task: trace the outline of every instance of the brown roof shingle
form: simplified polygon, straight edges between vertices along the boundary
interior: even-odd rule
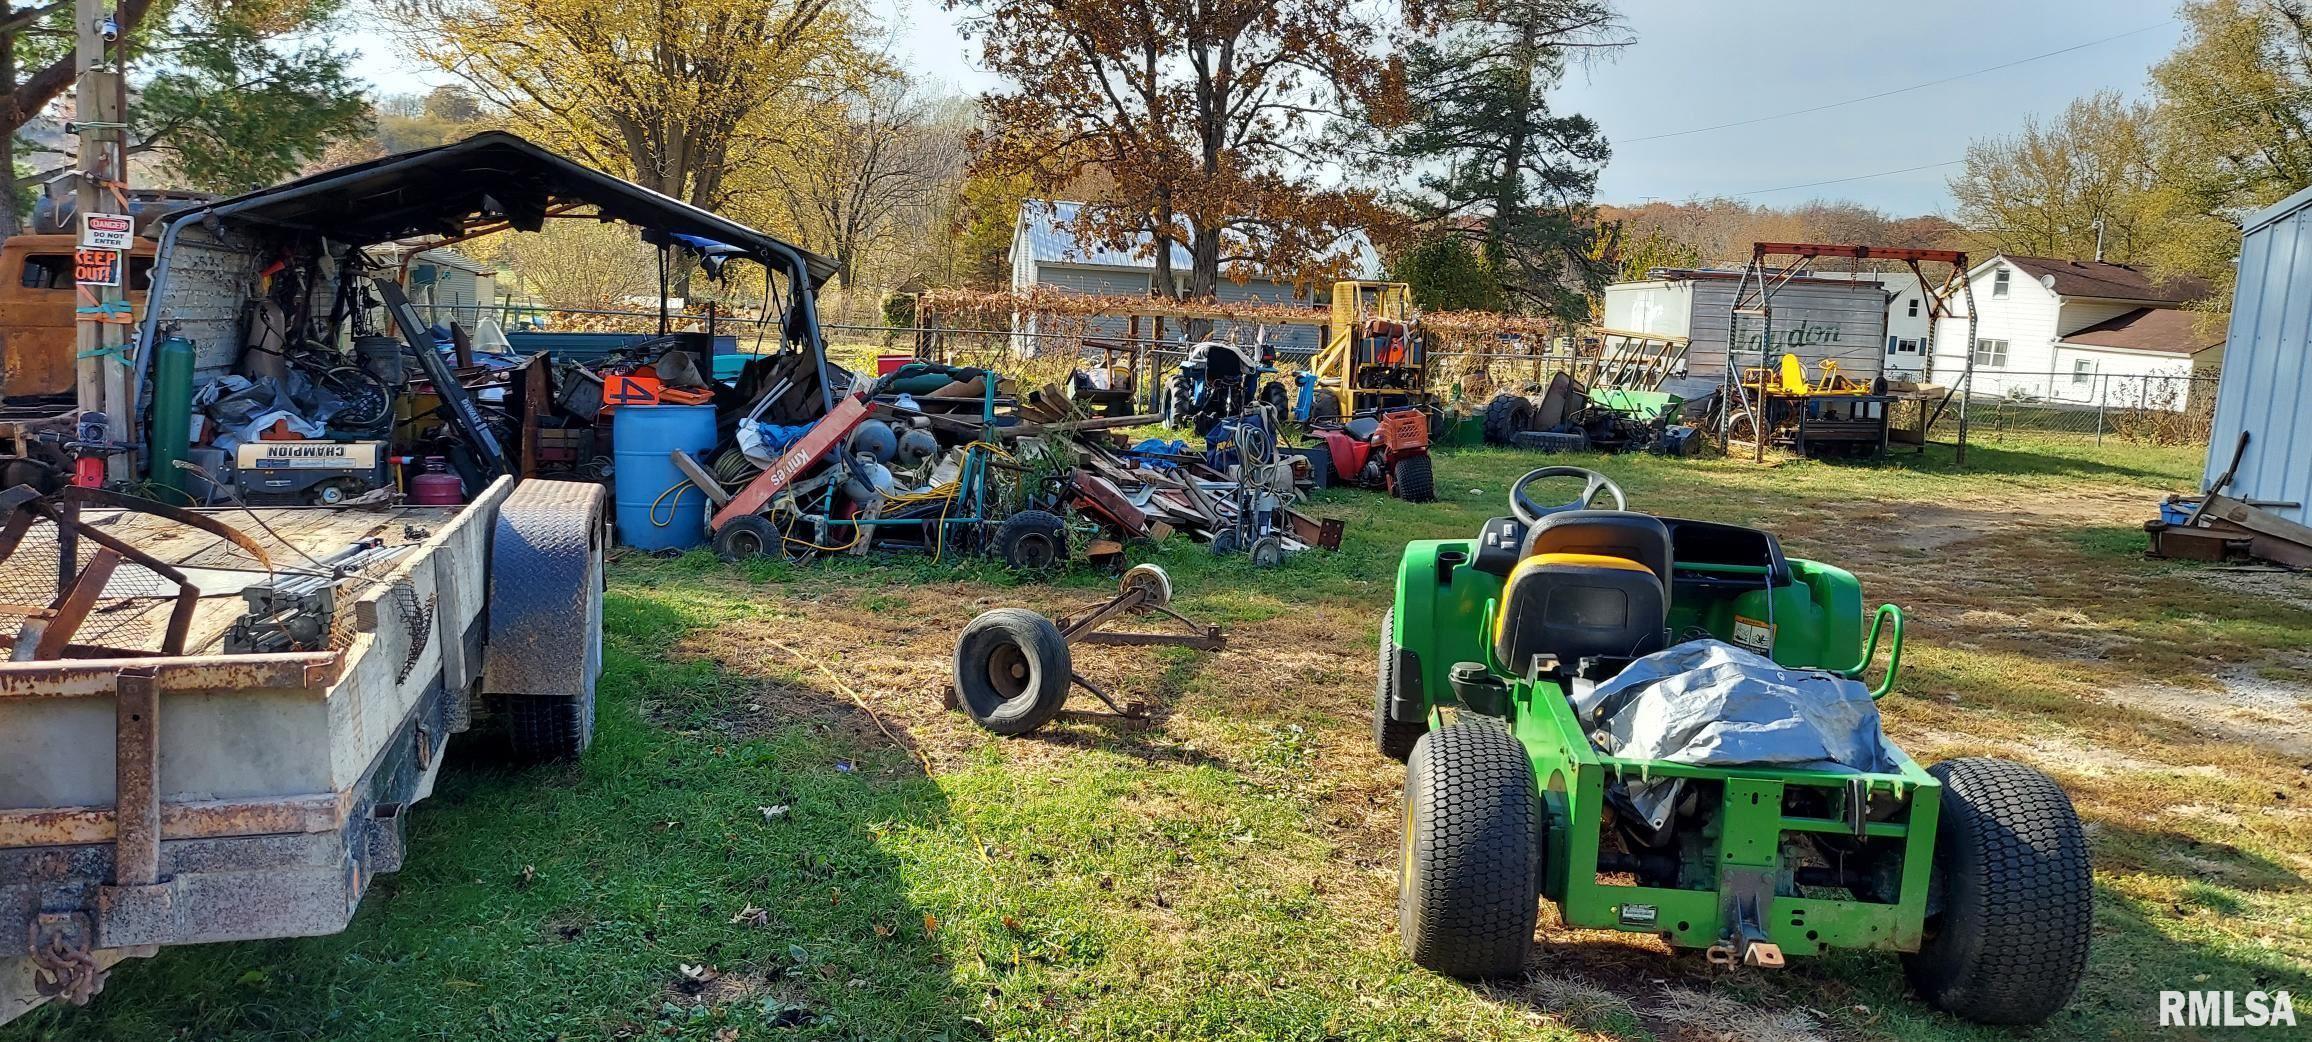
[[[2001,255],[2004,260],[2021,269],[2034,279],[2054,276],[2053,292],[2066,296],[2187,304],[2209,296],[2212,288],[2203,280],[2192,278],[2156,279],[2134,266],[2106,262],[2009,255]]]
[[[2225,342],[2223,332],[2200,332],[2198,312],[2172,308],[2146,308],[2128,312],[2059,338],[2061,343],[2067,345],[2116,348],[2188,355],[2204,348]]]

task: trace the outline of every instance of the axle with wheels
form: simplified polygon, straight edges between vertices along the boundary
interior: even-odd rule
[[[1061,710],[1071,683],[1090,692],[1118,716],[1136,720],[1149,715],[1140,703],[1120,703],[1097,683],[1074,670],[1070,649],[1073,644],[1146,646],[1160,645],[1219,651],[1227,644],[1219,627],[1198,624],[1168,607],[1173,593],[1168,575],[1155,564],[1140,564],[1124,573],[1116,596],[1056,621],[1024,608],[999,608],[980,614],[965,627],[957,644],[949,706],[965,709],[980,726],[1005,737],[1024,735],[1043,726]],[[1188,632],[1166,633],[1103,630],[1099,628],[1123,616],[1153,613],[1177,621]]]

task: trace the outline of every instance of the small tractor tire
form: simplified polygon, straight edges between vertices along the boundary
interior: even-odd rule
[[[1405,950],[1415,963],[1431,970],[1464,979],[1504,978],[1519,975],[1532,946],[1538,917],[1542,812],[1531,760],[1519,742],[1503,726],[1491,721],[1463,721],[1429,733],[1417,742],[1408,761],[1400,876],[1400,935]]]
[[[1482,424],[1484,440],[1489,444],[1512,445],[1514,435],[1530,428],[1533,417],[1533,405],[1529,399],[1514,394],[1501,394],[1492,399],[1485,407]]]
[[[1248,551],[1249,559],[1255,568],[1269,569],[1279,567],[1284,563],[1286,556],[1283,540],[1274,535],[1261,537],[1252,542]]]
[[[1072,657],[1067,643],[1052,620],[1027,609],[1001,608],[982,613],[967,624],[957,643],[952,677],[960,705],[981,726],[998,735],[1013,737],[1038,729],[1059,712],[1066,699],[1072,671]]]
[[[1067,560],[1067,534],[1064,521],[1056,515],[1040,510],[1026,510],[1013,515],[1002,522],[991,540],[991,552],[1006,566],[1015,570],[1037,572],[1064,566]]]
[[[760,515],[744,515],[732,519],[714,533],[711,546],[719,558],[726,562],[736,562],[751,558],[778,555],[783,542],[783,535],[769,519]]]
[[[2082,826],[2067,795],[2051,778],[2029,766],[1995,758],[1961,758],[1928,768],[1943,785],[1932,873],[1927,938],[1918,952],[1902,958],[1911,985],[1927,1002],[1960,1018],[1984,1024],[2027,1025],[2045,1021],[2069,1002],[2085,973],[2092,930],[2093,887],[2088,847]]]
[[[1435,500],[1433,468],[1431,458],[1423,454],[1399,459],[1391,464],[1390,491],[1397,498],[1413,503],[1429,502]]]
[[[1282,383],[1272,381],[1261,385],[1258,394],[1258,400],[1262,405],[1270,407],[1279,423],[1290,420],[1292,408],[1291,396]]]
[[[1426,718],[1413,722],[1398,721],[1390,715],[1390,705],[1398,685],[1396,663],[1398,646],[1393,638],[1393,608],[1385,611],[1381,622],[1374,716],[1374,734],[1377,747],[1382,755],[1400,763],[1407,761],[1415,745],[1428,730]]]
[[[1329,389],[1319,388],[1313,391],[1309,422],[1336,420],[1341,416],[1341,401],[1338,392]]]

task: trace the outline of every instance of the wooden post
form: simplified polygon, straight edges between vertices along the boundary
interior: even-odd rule
[[[76,137],[77,214],[122,213],[118,189],[125,189],[126,127],[119,72],[106,66],[106,40],[107,8],[100,0],[75,0],[75,67],[77,73],[73,130]],[[80,410],[105,414],[107,441],[127,441],[134,418],[129,400],[124,347],[131,325],[105,321],[108,311],[76,315],[76,397]],[[124,298],[123,286],[81,286],[81,305],[115,309]],[[122,455],[107,456],[106,477],[113,482],[129,480],[133,459]],[[118,263],[120,281],[126,281],[127,256],[123,250]]]

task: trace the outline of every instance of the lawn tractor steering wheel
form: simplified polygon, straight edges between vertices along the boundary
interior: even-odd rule
[[[1511,487],[1509,496],[1513,512],[1518,519],[1528,525],[1536,524],[1541,517],[1563,511],[1590,508],[1599,493],[1610,493],[1614,510],[1626,510],[1626,502],[1623,492],[1616,483],[1602,474],[1585,468],[1566,466],[1552,466],[1533,470],[1522,476]],[[1560,504],[1546,507],[1538,506],[1527,493],[1528,486],[1537,481],[1552,478],[1580,478],[1585,484],[1579,498]]]

